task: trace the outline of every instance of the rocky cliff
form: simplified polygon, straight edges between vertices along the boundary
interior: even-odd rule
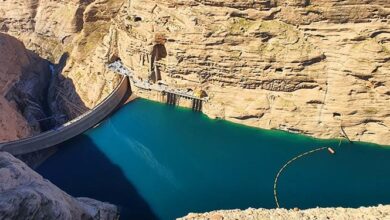
[[[113,205],[86,198],[74,198],[64,192],[32,170],[25,164],[8,153],[0,153],[0,218],[5,220],[18,219],[56,219],[65,220],[69,219],[108,220],[113,220],[118,219],[118,209]]]
[[[8,91],[19,78],[22,74],[23,69],[30,65],[29,56],[22,43],[15,39],[6,35],[0,34],[0,131],[0,142],[15,140],[21,138],[28,137],[31,133],[31,129],[27,122],[17,108],[15,104],[8,101],[5,97]]]
[[[2,129],[0,136],[0,142],[10,141],[31,136],[50,129],[55,126],[65,122],[66,117],[52,117],[58,115],[63,115],[55,99],[50,97],[55,97],[56,91],[50,87],[56,87],[55,77],[50,69],[50,62],[42,58],[35,53],[25,48],[22,42],[15,38],[0,32],[0,57],[1,101],[0,122]]]
[[[150,68],[152,47],[159,44],[155,39],[157,35],[164,35],[166,39],[164,46],[168,55],[157,62],[160,67],[163,81],[170,85],[187,88],[201,88],[206,91],[211,101],[205,105],[204,112],[210,116],[262,128],[279,129],[302,133],[323,138],[340,137],[340,126],[344,127],[347,134],[351,139],[390,145],[390,52],[390,2],[381,0],[323,0],[313,1],[305,0],[221,1],[217,0],[195,1],[164,0],[160,1],[142,1],[132,0],[127,9],[128,16],[120,20],[118,32],[121,58],[132,56],[126,59],[128,66],[132,67],[139,76],[145,78]]]
[[[182,218],[178,218],[181,220],[225,220],[248,219],[266,219],[281,220],[288,219],[295,220],[304,219],[308,220],[321,219],[341,219],[345,220],[368,219],[385,219],[389,218],[390,214],[390,206],[386,205],[385,207],[381,205],[376,207],[364,207],[355,209],[349,208],[318,208],[303,210],[297,210],[275,209],[273,210],[261,209],[233,210],[219,211],[215,211],[207,213],[199,214],[192,213]]]
[[[0,135],[0,142],[15,140],[33,135],[61,124],[82,114],[102,101],[117,85],[120,77],[112,73],[107,73],[105,66],[109,58],[113,56],[111,52],[110,18],[117,12],[121,2],[117,1],[70,1],[66,2],[56,1],[32,1],[5,0],[0,5],[0,31],[8,35],[1,34],[0,67],[1,111],[0,125],[3,131]],[[15,36],[20,42],[7,35]],[[28,49],[24,48],[23,43]]]
[[[94,107],[106,97],[116,86],[119,82],[119,76],[107,72],[105,66],[112,54],[112,37],[110,19],[115,16],[123,1],[114,0],[108,1],[78,0],[64,1],[30,0],[5,0],[0,5],[0,30],[23,41],[27,48],[33,51],[49,61],[58,65],[56,69],[58,76],[58,85],[54,88],[58,94],[54,97],[71,119]]]
[[[143,0],[75,0],[66,2],[41,0],[5,0],[0,6],[0,29],[19,38],[31,49],[52,61],[57,61],[66,51],[70,55],[64,68],[60,85],[61,97],[68,108],[77,115],[78,109],[71,106],[75,103],[84,103],[87,108],[93,107],[113,88],[117,81],[116,76],[105,68],[106,63],[119,58],[141,78],[150,78],[150,72],[157,68],[163,82],[173,87],[204,90],[211,100],[204,106],[204,112],[211,117],[221,118],[256,127],[286,130],[323,138],[340,137],[340,127],[344,127],[346,133],[352,140],[367,141],[382,144],[390,144],[390,87],[390,3],[385,0],[267,0],[256,1],[238,0],[163,0],[159,1]],[[74,92],[68,89],[69,81],[74,84],[80,99],[74,98]]]

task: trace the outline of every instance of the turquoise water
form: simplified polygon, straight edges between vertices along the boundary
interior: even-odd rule
[[[325,151],[318,152],[295,162],[288,167],[279,179],[278,190],[280,206],[289,208],[296,207],[300,208],[338,206],[355,207],[390,203],[390,149],[362,143],[349,144],[345,142],[338,148],[338,141],[313,139],[308,137],[276,131],[267,131],[243,126],[223,121],[211,120],[202,114],[140,99],[128,104],[99,126],[76,138],[61,145],[57,153],[38,168],[38,172],[75,197],[90,197],[116,204],[120,207],[123,219],[172,219],[185,215],[190,212],[202,212],[219,209],[253,208],[274,208],[273,184],[276,173],[291,158],[303,152],[323,146],[333,146],[337,152],[334,156]]]

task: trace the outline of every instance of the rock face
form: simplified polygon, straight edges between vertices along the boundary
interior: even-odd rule
[[[113,73],[107,73],[105,66],[112,54],[112,37],[110,19],[114,17],[123,2],[118,0],[86,0],[59,1],[37,0],[6,0],[0,4],[0,30],[18,38],[23,41],[26,46],[44,58],[59,65],[56,71],[59,75],[57,90],[58,94],[55,98],[71,119],[82,114],[102,101],[119,83],[119,77]]]
[[[0,6],[0,29],[20,39],[32,50],[54,62],[67,52],[69,55],[60,80],[61,99],[69,114],[77,115],[84,109],[77,109],[74,105],[84,104],[86,108],[91,108],[103,99],[117,83],[117,77],[105,68],[106,63],[119,58],[141,78],[155,80],[161,78],[169,86],[194,90],[203,89],[211,100],[204,105],[204,112],[211,117],[221,118],[256,127],[286,130],[323,138],[340,137],[340,127],[343,127],[350,139],[385,144],[390,144],[390,60],[390,2],[385,0],[320,0],[316,1],[302,0],[266,0],[260,1],[234,0],[189,0],[162,0],[157,2],[150,0],[111,0],[69,1],[27,0],[5,0]],[[153,98],[154,95],[134,90],[143,97]],[[69,89],[69,84],[74,84],[75,90]]]
[[[0,33],[0,131],[0,142],[15,140],[20,138],[27,137],[31,134],[31,128],[18,110],[17,112],[17,107],[8,101],[5,97],[6,94],[13,84],[18,81],[19,77],[22,75],[23,69],[29,66],[30,64],[29,56],[22,43],[13,38]]]
[[[3,131],[0,135],[0,142],[9,141],[27,137],[61,124],[82,114],[102,101],[117,85],[120,77],[112,73],[106,73],[105,65],[110,57],[112,42],[109,19],[114,16],[120,5],[121,1],[35,1],[5,0],[0,5],[0,31],[17,38],[23,42],[30,51],[26,51],[22,43],[17,42],[8,36],[1,34],[0,67],[1,114],[0,125]],[[54,64],[51,72],[49,68],[49,60]],[[11,101],[11,105],[5,100],[4,95]],[[40,119],[48,118],[52,118],[41,122]]]
[[[21,75],[16,83],[14,83],[7,93],[6,98],[10,101],[14,102],[19,110],[27,121],[33,134],[37,134],[44,130],[51,128],[49,120],[39,121],[48,117],[50,113],[45,110],[47,99],[47,94],[51,76],[50,75],[49,62],[41,58],[32,52],[26,51],[28,55],[29,65],[24,67]],[[13,58],[17,60],[17,57]]]
[[[160,66],[163,81],[170,85],[187,88],[201,88],[207,92],[211,101],[205,105],[204,112],[210,116],[221,118],[257,127],[292,131],[323,138],[340,137],[340,127],[343,126],[350,139],[384,144],[390,144],[390,52],[390,2],[381,0],[339,1],[335,0],[305,1],[296,0],[286,1],[271,0],[257,1],[238,0],[234,1],[181,1],[163,0],[157,2],[132,0],[128,8],[128,18],[122,20],[118,31],[121,57],[130,52],[131,58],[124,61],[141,77],[146,78],[150,68],[150,57],[154,45],[159,45],[154,40],[156,34],[165,35],[167,41],[164,45],[168,55],[157,62]]]
[[[55,90],[50,91],[49,87],[56,87],[50,69],[50,63],[33,52],[26,49],[21,41],[6,34],[0,33],[0,58],[1,66],[0,70],[1,86],[1,104],[2,111],[0,112],[2,131],[0,135],[0,142],[10,141],[34,135],[51,128],[56,125],[65,123],[55,118],[49,119],[53,114],[53,106],[58,106],[54,99],[49,100],[49,97],[55,96]],[[58,109],[56,113],[61,113]]]
[[[192,213],[182,218],[178,218],[181,220],[225,220],[248,219],[267,219],[280,220],[289,219],[294,220],[305,219],[309,220],[313,219],[342,219],[346,220],[365,219],[387,219],[390,215],[390,205],[383,206],[381,205],[377,207],[364,207],[355,209],[349,208],[318,208],[303,210],[296,210],[276,209],[272,210],[262,209],[248,209],[243,211],[239,210],[214,211],[209,213],[199,214]]]
[[[74,198],[62,191],[54,185],[40,176],[19,160],[10,155],[11,154],[0,152],[0,219],[58,219],[62,220],[71,219],[94,219],[105,220],[118,219],[118,211],[116,207],[110,204],[97,201],[92,199],[84,198]]]

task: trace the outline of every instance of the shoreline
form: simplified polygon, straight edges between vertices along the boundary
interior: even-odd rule
[[[281,129],[269,127],[259,127],[249,123],[243,123],[239,120],[230,118],[224,118],[214,117],[206,111],[202,111],[200,112],[209,118],[209,119],[214,120],[220,120],[224,121],[238,125],[262,130],[271,131],[285,132],[289,134],[296,134],[306,136],[314,139],[321,140],[337,140],[341,139],[347,141],[347,138],[341,136],[318,135],[305,133],[305,132],[296,131],[292,131],[287,129]],[[132,85],[133,92],[129,100],[124,104],[127,104],[132,101],[138,98],[142,98],[151,101],[163,104],[166,104],[166,102],[159,94],[134,88]],[[390,148],[390,143],[384,144],[386,143],[380,143],[358,140],[353,139],[355,138],[350,138],[352,142],[356,142],[361,143],[378,146],[386,148]],[[191,109],[188,102],[180,102],[180,99],[177,103],[176,107],[179,107],[187,109]],[[205,107],[209,103],[204,103]]]
[[[205,115],[195,113],[190,110],[182,108],[177,109],[171,106],[144,99],[139,99],[120,111],[98,129],[90,133],[86,140],[92,139],[101,153],[109,156],[108,159],[122,170],[126,170],[130,167],[138,167],[141,172],[143,168],[150,169],[149,165],[142,160],[135,162],[128,162],[140,157],[139,153],[130,153],[134,147],[131,140],[137,140],[138,144],[138,148],[143,149],[153,155],[158,155],[159,150],[163,149],[165,155],[171,155],[164,159],[167,161],[173,161],[178,158],[183,161],[190,161],[190,159],[205,161],[202,163],[197,163],[204,165],[193,170],[185,168],[185,162],[180,165],[180,170],[186,170],[186,172],[196,174],[196,170],[203,170],[210,173],[204,175],[211,178],[203,180],[206,188],[217,187],[212,190],[219,195],[209,197],[210,200],[214,199],[218,201],[220,193],[218,190],[220,184],[219,180],[229,180],[230,175],[236,175],[235,180],[231,180],[224,192],[232,192],[230,198],[234,198],[235,186],[242,184],[241,186],[248,186],[249,192],[246,187],[241,188],[247,192],[248,203],[242,206],[237,202],[230,201],[222,206],[214,206],[212,202],[209,209],[201,209],[196,205],[183,208],[185,212],[177,213],[173,213],[169,219],[173,219],[186,214],[192,211],[198,211],[217,210],[221,208],[232,208],[261,207],[274,208],[274,204],[269,202],[267,198],[258,199],[258,195],[253,193],[259,188],[263,188],[258,193],[268,192],[268,188],[273,182],[266,183],[265,179],[270,180],[275,177],[275,171],[283,165],[285,161],[301,152],[300,148],[301,142],[304,149],[310,150],[311,146],[326,144],[327,142],[316,143],[306,139],[306,137],[297,137],[295,144],[287,142],[291,146],[279,147],[278,142],[284,144],[290,137],[294,137],[296,135],[282,135],[279,139],[275,141],[275,146],[270,144],[274,138],[278,138],[280,132],[258,132],[257,128],[244,129],[242,125],[236,124],[225,129],[230,123],[223,121],[217,121],[208,119]],[[205,130],[203,132],[198,132],[197,135],[212,144],[201,145],[203,141],[194,143],[194,146],[188,146],[184,148],[177,148],[184,145],[180,143],[163,142],[161,146],[157,145],[167,135],[163,134],[159,135],[161,130],[160,127],[165,127],[167,131],[173,131],[174,128],[180,128],[185,121],[188,121],[188,126],[189,130],[182,133],[179,131],[176,135],[189,134],[193,128]],[[352,156],[349,151],[355,151],[353,146],[347,146],[335,156],[335,160],[329,160],[328,154],[318,157],[325,159],[323,162],[306,163],[322,169],[322,165],[328,163],[327,170],[334,174],[333,170],[340,170],[340,176],[344,172],[348,173],[349,169],[340,162],[346,161],[345,156],[351,155],[351,158],[356,158],[353,153]],[[351,196],[356,199],[351,203],[337,203],[338,199],[333,205],[336,206],[341,204],[346,207],[357,207],[361,205],[366,205],[382,203],[387,204],[387,198],[374,201],[365,201],[364,196],[361,201],[358,196]],[[63,162],[52,159],[53,164],[47,164],[47,167],[59,167],[71,158],[73,158],[74,153],[68,153],[68,158],[63,158]],[[322,199],[321,197],[315,198],[316,192],[322,192],[321,188],[315,187],[308,191],[313,195],[313,207]],[[122,160],[123,152],[118,156],[111,154],[117,151],[111,146],[117,146],[124,149],[126,160]],[[235,134],[248,134],[248,136],[238,136],[249,140],[253,137],[257,137],[254,141],[246,142],[242,140],[236,142],[232,139],[238,140]],[[246,158],[242,168],[235,170],[239,161],[233,159],[237,154],[241,158]],[[362,170],[361,161],[358,159],[353,159],[345,163],[350,164],[357,164],[356,170]],[[229,163],[233,166],[227,166],[227,168],[236,172],[221,172],[220,171],[219,165]],[[177,174],[176,178],[186,186],[192,182],[181,178],[182,176],[177,169]],[[372,178],[364,177],[361,173],[356,175],[360,180],[367,178],[367,182],[363,181],[362,188],[366,184],[370,184]],[[150,182],[162,180],[164,182],[165,178],[161,177],[159,173],[155,173],[155,179],[149,179]],[[274,155],[276,159],[270,159],[271,165],[268,162],[256,164],[256,161],[267,161],[268,155]],[[311,181],[305,181],[311,185],[318,181],[324,183],[321,179],[312,179],[316,176],[310,176]],[[219,140],[221,136],[217,134],[223,134],[230,138],[227,139],[226,145]],[[175,170],[176,162],[172,164],[163,164],[166,169]],[[194,191],[201,190],[206,193],[203,187],[199,187],[195,185],[188,187]],[[202,204],[202,198],[198,198],[195,193],[193,198],[189,193],[188,197]],[[367,148],[368,151],[364,150],[357,154],[358,158],[366,156],[365,152],[372,152]],[[260,171],[259,166],[266,172],[255,178],[253,174]],[[160,190],[168,191],[172,188],[170,182]],[[295,200],[292,196],[288,207],[295,207]],[[148,135],[144,135],[145,128],[150,127],[149,134],[152,134],[153,138]],[[206,155],[210,152],[208,155],[213,155],[204,160],[196,155]],[[316,168],[304,171],[310,173],[315,173],[319,170]],[[249,146],[250,143],[254,143],[251,148],[247,152],[243,146]],[[218,172],[222,175],[214,179],[212,174]],[[271,150],[261,150],[262,143],[266,144],[266,148]],[[92,158],[92,154],[81,149],[81,151]],[[146,192],[150,192],[147,187],[139,186]],[[156,120],[161,119],[159,126],[156,127]],[[248,184],[240,180],[241,178],[249,180]],[[299,192],[307,187],[304,186],[295,192]],[[356,144],[358,151],[363,146]],[[296,180],[295,175],[287,180]],[[342,191],[336,191],[335,196],[343,196],[337,193]],[[346,177],[342,183],[346,183],[349,181]],[[76,140],[74,143],[83,143],[85,142]],[[223,156],[219,156],[218,152],[224,152]],[[115,204],[121,204],[118,202],[107,200]],[[179,124],[176,126],[165,126],[171,124]],[[245,151],[248,153],[238,154],[241,151]],[[188,168],[191,168],[193,163],[190,162]],[[347,187],[345,193],[346,196],[349,192]],[[379,165],[383,170],[386,174],[386,169]],[[52,175],[54,179],[56,175],[56,171]],[[214,138],[208,138],[209,133]],[[221,133],[214,133],[217,129]],[[118,142],[111,142],[111,140],[118,140]],[[104,137],[107,133],[110,138]],[[388,154],[389,151],[380,151]],[[290,151],[287,149],[291,149],[290,153],[282,153]],[[95,179],[101,174],[97,173]],[[93,194],[87,196],[94,198]],[[208,129],[208,125],[214,128]],[[367,170],[369,174],[374,172]],[[330,178],[326,174],[324,178]],[[253,182],[258,180],[260,184]],[[157,205],[152,207],[154,208],[161,206]],[[329,143],[338,144],[334,141]],[[80,155],[81,159],[86,156]],[[123,137],[128,138],[126,142]],[[357,195],[363,191],[359,190]],[[130,140],[129,147],[126,147]],[[235,164],[230,162],[235,160]],[[89,168],[84,172],[89,172]],[[337,175],[331,177],[335,179]],[[125,122],[130,120],[132,123]],[[255,146],[259,143],[260,147]],[[337,169],[342,167],[346,169]],[[165,115],[167,119],[163,119]],[[126,120],[122,120],[124,116]],[[244,131],[240,132],[240,128]],[[78,164],[74,166],[80,167]],[[373,157],[368,156],[368,159]],[[387,162],[382,163],[387,165]],[[240,194],[245,196],[245,193]],[[219,146],[214,148],[213,146]],[[189,151],[184,149],[190,149]],[[374,174],[372,176],[378,176]],[[360,181],[354,181],[359,183]]]

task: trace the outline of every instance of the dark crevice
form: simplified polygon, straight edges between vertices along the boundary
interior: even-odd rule
[[[309,60],[303,62],[302,65],[304,66],[308,66],[313,64],[318,63],[326,59],[326,57],[323,53],[322,55]]]
[[[382,30],[380,31],[376,31],[371,34],[370,37],[373,38],[381,34],[390,33],[390,31],[386,31]]]
[[[323,101],[319,100],[311,100],[305,103],[309,104],[324,104]]]
[[[370,80],[373,76],[369,75],[352,75],[355,77],[362,80],[366,81]]]
[[[238,116],[233,117],[234,119],[243,120],[254,119],[258,119],[264,116],[264,112],[263,114],[256,115],[252,115]]]

